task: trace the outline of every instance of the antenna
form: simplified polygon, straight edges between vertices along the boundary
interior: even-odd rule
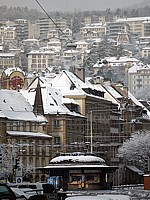
[[[44,12],[53,23],[54,25],[55,23],[55,25],[59,30],[62,34],[66,36],[70,42],[71,44],[72,42],[72,40],[63,32],[55,22],[51,17],[42,6],[39,2],[40,1],[36,0],[37,3]]]

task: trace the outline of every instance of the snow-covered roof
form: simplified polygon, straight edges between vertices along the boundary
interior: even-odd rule
[[[87,45],[89,44],[85,41],[78,41],[74,43],[77,44],[82,44]]]
[[[133,101],[135,105],[139,106],[145,110],[147,111],[147,117],[149,117],[150,119],[150,111],[141,103],[137,100],[135,96],[133,96],[128,90],[128,97]]]
[[[45,55],[48,54],[46,55],[53,54],[54,54],[54,52],[47,50],[48,51],[44,50],[42,51],[40,50],[33,50],[29,52],[28,55],[32,54],[30,55],[35,54],[40,54]]]
[[[118,100],[116,99],[118,98],[114,98],[117,96],[121,94],[117,93],[117,91],[112,90],[112,94],[108,89],[108,92],[106,88],[105,90],[105,87],[101,84],[96,84],[95,87],[100,90],[104,92],[104,98],[108,100],[113,102],[113,103],[118,105],[120,108],[120,104]],[[113,94],[115,95],[112,95]]]
[[[32,107],[29,103],[23,96],[20,92],[13,90],[2,90],[4,89],[0,90],[0,111],[1,109],[0,116],[3,117],[4,117],[10,120],[15,120],[32,121],[36,121],[40,120],[43,121],[43,119],[37,119],[33,112],[33,108]]]
[[[40,169],[47,170],[52,170],[63,169],[61,170],[70,169],[104,169],[109,171],[112,170],[117,169],[117,167],[115,166],[108,166],[105,162],[105,160],[101,158],[96,156],[93,154],[88,154],[80,152],[76,152],[72,153],[67,153],[56,157],[51,160],[48,166],[43,167]]]
[[[107,91],[114,97],[117,99],[119,99],[123,97],[124,96],[120,95],[121,94],[117,92],[112,86],[111,86],[108,85],[104,86]]]
[[[88,81],[89,82],[84,82],[74,74],[68,71],[62,71],[62,73],[58,76],[52,80],[51,84],[55,87],[60,89],[62,93],[63,96],[68,96],[66,95],[73,96],[84,95],[93,97],[101,99],[105,99],[103,97],[95,96],[97,95],[88,94],[88,93],[84,91],[84,89],[89,88],[93,90],[95,90],[96,89],[93,84],[92,84]],[[73,85],[73,90],[72,88]]]
[[[143,175],[144,173],[145,172],[139,169],[135,166],[131,165],[127,165],[126,167],[131,170],[139,174],[139,175]]]
[[[148,46],[144,47],[143,46],[142,50],[150,50],[150,47]]]
[[[137,71],[144,69],[144,70],[148,69],[146,70],[150,70],[150,65],[145,65],[142,63],[140,63],[136,64],[136,62],[131,68],[130,67],[128,72],[131,73],[137,73]]]
[[[79,53],[79,51],[70,49],[71,50],[67,50],[63,52],[65,53],[71,54],[75,54]]]
[[[47,138],[52,138],[52,136],[42,133],[38,132],[29,132],[15,131],[7,131],[7,134],[11,136],[20,136],[35,137],[46,138],[49,139]]]
[[[81,154],[79,153],[74,155],[72,154],[73,155],[68,155],[60,156],[53,158],[50,162],[50,164],[61,163],[68,161],[70,163],[92,163],[92,164],[96,163],[94,164],[98,163],[105,164],[105,160],[99,157],[91,155]]]
[[[143,21],[150,20],[150,17],[134,17],[132,18],[120,18],[115,21],[118,22],[126,22],[139,21]]]
[[[40,41],[37,39],[33,38],[29,38],[22,41],[28,42],[29,40],[29,42],[34,41]]]
[[[105,57],[104,59],[111,63],[120,63],[133,62],[137,62],[141,61],[137,59],[136,58],[124,56],[125,57],[120,57],[119,59],[116,57]]]
[[[65,99],[62,95],[61,91],[58,89],[53,87],[49,84],[44,83],[40,82],[42,95],[43,105],[44,110],[44,114],[57,114],[57,113],[61,114],[65,114],[73,116],[81,117],[85,117],[84,116],[79,114],[80,113],[72,112],[64,105],[64,102],[68,101],[68,99],[65,100]],[[36,90],[34,89],[37,87],[38,81],[38,77],[29,88],[28,90],[22,90],[20,91],[23,95],[30,103],[33,107],[34,103]],[[74,102],[72,99],[72,103]],[[71,103],[71,100],[70,101]]]
[[[20,72],[24,74],[26,73],[22,71],[23,70],[18,67],[11,67],[13,68],[8,68],[5,70],[5,74],[8,76],[12,75],[11,74],[11,73],[16,72]]]
[[[16,54],[10,53],[0,53],[0,57],[14,57],[15,55]]]

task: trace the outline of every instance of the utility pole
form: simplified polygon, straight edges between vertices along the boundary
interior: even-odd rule
[[[91,143],[91,153],[93,153],[93,120],[92,117],[93,119],[92,112],[93,111],[90,111],[90,129]]]

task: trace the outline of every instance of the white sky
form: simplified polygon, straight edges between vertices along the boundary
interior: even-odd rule
[[[94,10],[104,10],[107,8],[113,9],[126,7],[130,7],[136,4],[139,4],[145,0],[105,0],[63,0],[38,0],[47,11],[70,11]],[[40,10],[42,10],[36,2],[36,0],[0,0],[0,5],[7,5],[8,7],[13,6],[21,6],[21,7],[26,5],[27,6],[30,8],[34,8]]]

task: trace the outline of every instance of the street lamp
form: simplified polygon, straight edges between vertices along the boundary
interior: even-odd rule
[[[92,116],[93,118],[92,113],[92,111],[90,111],[90,136],[91,140],[90,141],[91,149],[91,153],[93,153],[93,123]]]

